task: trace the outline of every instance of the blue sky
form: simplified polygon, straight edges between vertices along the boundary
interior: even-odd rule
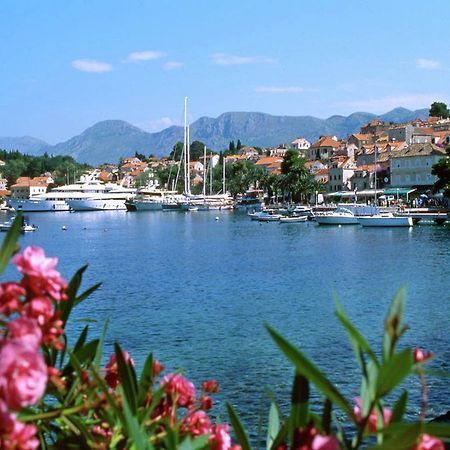
[[[419,1],[309,0],[245,0],[99,1],[1,0],[0,8],[0,136],[30,135],[54,143],[68,139],[98,121],[108,119],[122,119],[150,132],[183,121],[183,96],[189,96],[190,121],[203,116],[215,117],[226,111],[256,111],[279,115],[313,115],[321,118],[358,111],[383,113],[399,105],[412,109],[427,107],[435,100],[450,102],[450,50],[447,21],[450,16],[450,2],[446,0]]]

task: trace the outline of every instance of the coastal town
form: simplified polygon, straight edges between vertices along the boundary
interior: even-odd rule
[[[286,201],[287,192],[295,190],[282,180],[290,170],[286,163],[287,155],[298,157],[304,173],[308,174],[306,182],[298,188],[301,200],[312,204],[335,203],[341,201],[362,201],[370,204],[378,191],[377,201],[380,205],[433,206],[448,207],[448,199],[434,187],[438,177],[432,173],[434,165],[447,155],[445,149],[450,143],[450,119],[430,116],[427,120],[418,119],[403,124],[387,123],[378,119],[372,120],[360,128],[359,132],[340,139],[335,136],[323,136],[311,143],[302,136],[273,148],[262,148],[231,142],[229,148],[219,153],[208,149],[203,143],[196,141],[190,144],[190,158],[183,157],[183,143],[175,144],[171,157],[159,158],[151,156],[146,159],[143,148],[133,156],[125,157],[117,164],[104,164],[78,175],[66,173],[66,184],[77,181],[78,177],[116,185],[128,190],[128,196],[137,189],[184,191],[206,195],[231,193],[234,198],[253,192],[253,196],[265,197],[265,204]],[[47,172],[34,177],[21,176],[9,185],[7,179],[0,177],[0,193],[4,198],[26,200],[44,194],[56,186],[54,173]],[[184,173],[179,174],[183,159],[186,166]],[[0,174],[6,163],[0,160]],[[184,181],[189,176],[189,184]]]

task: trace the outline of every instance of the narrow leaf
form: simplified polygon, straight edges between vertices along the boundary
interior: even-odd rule
[[[393,353],[397,339],[402,333],[401,324],[406,296],[406,289],[402,286],[394,297],[389,308],[388,313],[385,319],[385,331],[383,337],[383,357],[384,361],[387,361]]]
[[[351,322],[348,317],[343,307],[340,303],[336,296],[335,298],[336,308],[335,313],[337,317],[343,325],[347,332],[350,338],[351,343],[353,347],[356,357],[361,367],[364,366],[360,356],[359,349],[360,347],[368,355],[373,362],[377,365],[379,364],[376,356],[366,339],[362,335]]]
[[[249,439],[241,422],[239,418],[231,404],[227,403],[227,409],[230,419],[232,425],[238,442],[241,446],[243,450],[251,450]]]
[[[291,438],[291,442],[293,442],[295,431],[300,427],[305,427],[309,419],[309,384],[307,378],[297,373],[295,376],[292,390],[291,401],[290,426],[289,433]]]
[[[132,375],[130,370],[131,364],[127,363],[124,358],[123,353],[119,344],[115,343],[115,352],[118,369],[119,379],[121,383],[122,388],[127,399],[131,411],[135,416],[137,409],[137,402],[136,395],[137,395],[135,383],[132,378]]]
[[[150,353],[147,357],[142,370],[139,382],[138,389],[138,404],[141,405],[145,401],[147,394],[152,386],[154,377],[153,368],[153,355]]]
[[[298,372],[302,374],[306,377],[327,397],[338,406],[353,420],[354,418],[353,410],[344,397],[337,389],[299,350],[270,327],[266,326],[270,334],[276,343],[283,352],[291,361],[295,366]]]
[[[19,212],[15,219],[2,244],[0,251],[0,274],[2,274],[16,250],[18,238],[21,230],[22,216],[20,212]]]
[[[270,450],[275,439],[279,432],[280,428],[280,421],[277,406],[273,403],[271,403],[269,414],[269,418],[267,434],[267,441],[266,439],[267,445],[266,444],[267,450]]]
[[[404,391],[399,398],[396,403],[393,409],[391,418],[390,423],[394,423],[399,422],[401,421],[405,412],[408,396],[408,392]]]
[[[329,435],[331,430],[331,426],[332,406],[332,402],[327,398],[326,397],[324,404],[324,405],[321,424],[322,426],[322,431],[327,435]]]
[[[380,367],[377,380],[376,387],[377,396],[380,398],[388,393],[393,389],[410,373],[414,363],[411,349],[407,348],[399,353],[395,354],[386,362]]]
[[[413,447],[421,433],[421,423],[414,423],[412,424],[402,424],[406,426],[397,429],[391,426],[387,428],[383,434],[384,438],[384,442],[374,447],[371,447],[370,450],[409,450]]]

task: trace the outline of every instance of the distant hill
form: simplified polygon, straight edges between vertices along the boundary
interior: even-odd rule
[[[46,152],[51,146],[47,143],[39,139],[27,136],[21,137],[0,137],[0,149],[14,150],[18,150],[22,153],[35,154],[42,154]]]
[[[240,139],[243,144],[264,147],[275,146],[282,143],[287,143],[300,136],[304,137],[312,142],[316,140],[322,135],[334,135],[341,138],[358,131],[360,127],[372,119],[379,118],[385,121],[398,123],[412,120],[418,117],[424,119],[428,116],[428,108],[413,111],[403,108],[398,108],[379,116],[364,112],[356,112],[346,117],[337,115],[324,120],[310,116],[278,116],[254,112],[231,112],[225,113],[216,118],[201,117],[190,125],[191,140],[200,140],[216,151],[227,148],[230,140]],[[176,142],[183,139],[183,127],[173,126],[156,133],[148,133],[122,120],[108,120],[97,123],[80,134],[64,142],[52,146],[33,138],[0,138],[0,149],[16,149],[33,154],[41,154],[45,152],[73,156],[77,161],[98,164],[106,162],[117,163],[121,157],[130,156],[137,152],[147,154],[168,155]],[[18,142],[22,139],[29,139],[29,147],[25,141]]]

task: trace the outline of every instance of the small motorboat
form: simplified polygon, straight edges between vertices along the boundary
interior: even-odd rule
[[[281,217],[279,220],[280,223],[300,223],[305,222],[309,219],[307,215],[301,216],[292,215],[294,216],[289,216]]]
[[[38,230],[38,226],[37,226],[33,224],[29,224],[27,219],[26,217],[22,217],[22,223],[20,231],[24,233],[30,232]],[[11,229],[14,222],[15,218],[11,218],[11,219],[1,224],[0,225],[0,231],[4,232],[8,232]]]

